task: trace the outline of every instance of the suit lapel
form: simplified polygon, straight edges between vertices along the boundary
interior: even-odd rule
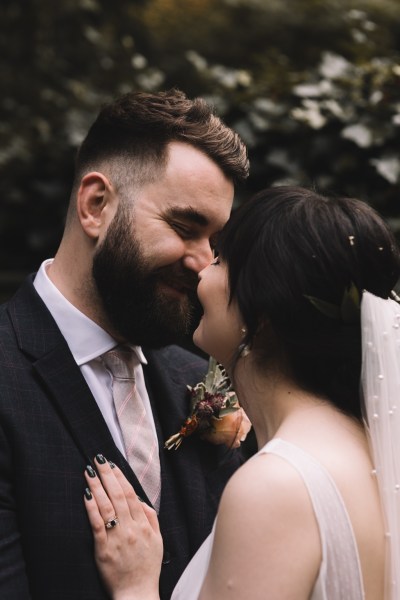
[[[191,439],[186,439],[178,450],[168,450],[164,449],[165,440],[171,435],[177,433],[188,415],[189,407],[189,400],[186,387],[187,382],[193,385],[198,382],[193,380],[193,368],[172,361],[167,349],[153,351],[146,351],[148,365],[145,370],[146,382],[148,388],[154,414],[158,416],[158,430],[161,460],[163,465],[168,465],[173,474],[175,485],[178,490],[185,519],[190,538],[190,545],[196,548],[204,538],[205,533],[210,529],[209,517],[212,500],[209,495],[205,476],[206,466],[202,460],[202,443],[195,436]],[[161,502],[161,514],[165,503],[169,500],[162,493]],[[196,513],[196,519],[192,518]]]
[[[33,367],[46,387],[52,402],[66,427],[70,432],[75,442],[88,460],[92,460],[96,453],[102,452],[107,457],[115,454],[115,444],[99,409],[86,383],[71,354],[60,344],[45,355],[41,357],[33,363]]]
[[[87,463],[90,464],[97,453],[102,453],[118,465],[133,485],[138,494],[145,498],[145,494],[129,465],[115,444],[99,408],[56,323],[43,302],[34,289],[31,278],[29,278],[10,302],[8,308],[21,351],[28,356],[49,400],[55,408],[59,416]]]

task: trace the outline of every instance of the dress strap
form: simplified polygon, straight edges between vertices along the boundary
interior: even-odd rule
[[[341,495],[334,481],[326,469],[310,455],[297,446],[281,439],[275,438],[260,450],[258,454],[271,453],[279,456],[291,464],[303,479],[311,500],[319,528],[322,548],[322,559],[318,581],[324,592],[323,598],[331,600],[361,600],[365,597],[360,564],[355,538],[350,519]]]

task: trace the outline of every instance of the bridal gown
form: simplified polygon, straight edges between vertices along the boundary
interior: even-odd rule
[[[318,576],[310,600],[361,600],[365,599],[359,558],[351,523],[342,498],[335,483],[326,469],[311,456],[295,445],[280,439],[273,439],[256,454],[272,453],[281,457],[287,461],[298,471],[308,490],[319,527],[322,549],[322,560]],[[207,571],[211,553],[215,529],[215,522],[213,530],[190,562],[177,584],[170,600],[197,600]]]

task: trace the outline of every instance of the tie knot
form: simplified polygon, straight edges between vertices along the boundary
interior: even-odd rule
[[[135,367],[138,362],[136,355],[129,347],[122,346],[118,346],[103,354],[102,359],[106,367],[111,373],[114,379],[124,379],[135,380]]]

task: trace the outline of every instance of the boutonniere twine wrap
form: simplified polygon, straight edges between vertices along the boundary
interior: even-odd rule
[[[237,448],[246,437],[251,427],[249,419],[239,404],[236,394],[232,389],[230,381],[223,367],[217,363],[215,359],[210,357],[208,371],[203,381],[192,387],[187,385],[191,400],[191,410],[190,414],[183,424],[179,432],[171,436],[165,443],[165,449],[178,449],[185,437],[197,432],[203,440],[216,444],[225,444],[231,448]]]

